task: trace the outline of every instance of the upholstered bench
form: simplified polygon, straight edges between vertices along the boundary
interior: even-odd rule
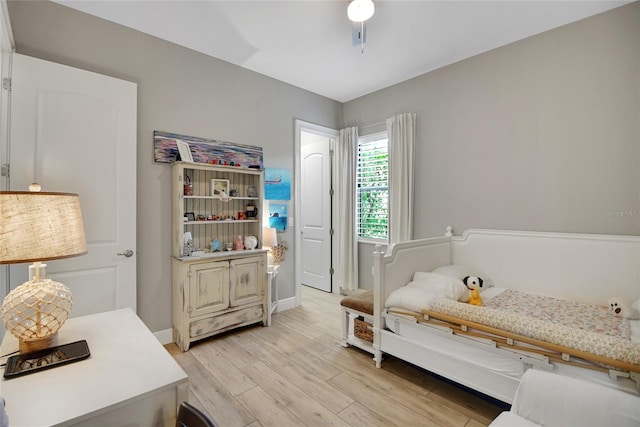
[[[342,311],[342,325],[343,335],[342,346],[347,347],[350,345],[357,347],[370,353],[375,354],[373,348],[373,334],[372,330],[373,322],[373,290],[361,290],[343,298],[340,303]]]

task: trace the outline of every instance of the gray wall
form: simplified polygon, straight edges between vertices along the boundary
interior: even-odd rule
[[[342,116],[342,104],[253,72],[51,2],[24,1],[8,3],[17,52],[131,81],[138,83],[137,218],[138,266],[138,314],[153,332],[171,328],[171,243],[170,166],[153,163],[152,137],[154,129],[263,147],[265,166],[294,170],[294,118],[338,129]],[[279,276],[280,298],[294,297],[293,262],[294,238],[291,228],[283,237],[290,246]]]
[[[414,229],[416,238],[442,235],[448,224],[457,232],[474,227],[640,235],[640,7],[637,3],[473,57],[342,105],[274,80],[53,3],[39,2],[9,3],[18,52],[138,82],[138,313],[153,332],[170,328],[170,239],[169,168],[152,162],[151,138],[155,129],[263,146],[267,166],[293,169],[293,118],[297,118],[332,128],[348,125],[368,125],[405,110],[418,113],[417,161]],[[279,279],[283,298],[293,295],[293,236],[291,228],[284,237],[290,247]],[[360,282],[370,288],[370,245],[360,245]]]
[[[399,112],[409,111],[418,113],[414,223],[414,238],[442,236],[447,225],[453,225],[456,235],[468,228],[489,228],[640,235],[640,5],[636,3],[493,50],[346,103],[344,107],[344,125],[364,125],[378,122]],[[361,282],[364,287],[371,274],[361,268]],[[361,244],[360,250],[370,255],[370,247]]]

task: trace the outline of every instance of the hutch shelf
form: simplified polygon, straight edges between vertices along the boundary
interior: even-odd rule
[[[260,170],[186,162],[177,162],[172,165],[173,245],[172,270],[172,297],[173,339],[182,351],[187,351],[191,343],[237,327],[260,322],[267,326],[270,322],[266,250],[261,249],[262,235],[262,214],[260,210],[263,204],[264,172]],[[238,239],[252,247],[246,249],[236,247]],[[192,237],[192,245],[185,245],[185,233]]]

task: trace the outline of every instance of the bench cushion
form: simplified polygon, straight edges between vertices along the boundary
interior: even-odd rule
[[[342,299],[340,303],[342,306],[356,310],[360,312],[368,314],[373,315],[373,290],[362,290],[364,291],[359,291]]]

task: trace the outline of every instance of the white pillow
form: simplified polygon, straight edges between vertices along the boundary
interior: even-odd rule
[[[395,290],[389,295],[385,303],[385,308],[393,307],[397,307],[416,312],[420,312],[420,309],[428,306],[433,297],[419,287],[413,286],[413,282],[412,282]]]
[[[469,297],[469,293],[468,289],[461,280],[433,273],[429,273],[425,278],[414,282],[416,286],[420,286],[428,292],[438,297],[441,297],[458,301],[467,302]]]
[[[469,302],[469,294],[468,289],[464,283],[463,284],[462,277],[458,278],[454,275],[446,276],[448,275],[438,274],[435,270],[432,272],[414,272],[413,282],[419,282],[431,279],[431,280],[435,280],[432,276],[440,277],[440,281],[446,278],[453,281],[453,285],[455,285],[456,290],[455,294],[459,296],[456,298],[449,298],[462,302]]]
[[[430,273],[423,273],[420,280],[415,280],[391,293],[385,303],[385,307],[401,307],[412,311],[419,312],[421,308],[427,308],[430,301],[436,298],[445,298],[458,301],[468,302],[468,290],[462,282],[448,277]]]
[[[493,287],[494,285],[490,277],[483,273],[477,269],[473,269],[467,266],[458,264],[452,264],[450,265],[440,266],[431,272],[435,274],[438,274],[460,280],[467,276],[472,276],[479,277],[483,279],[483,288]]]

